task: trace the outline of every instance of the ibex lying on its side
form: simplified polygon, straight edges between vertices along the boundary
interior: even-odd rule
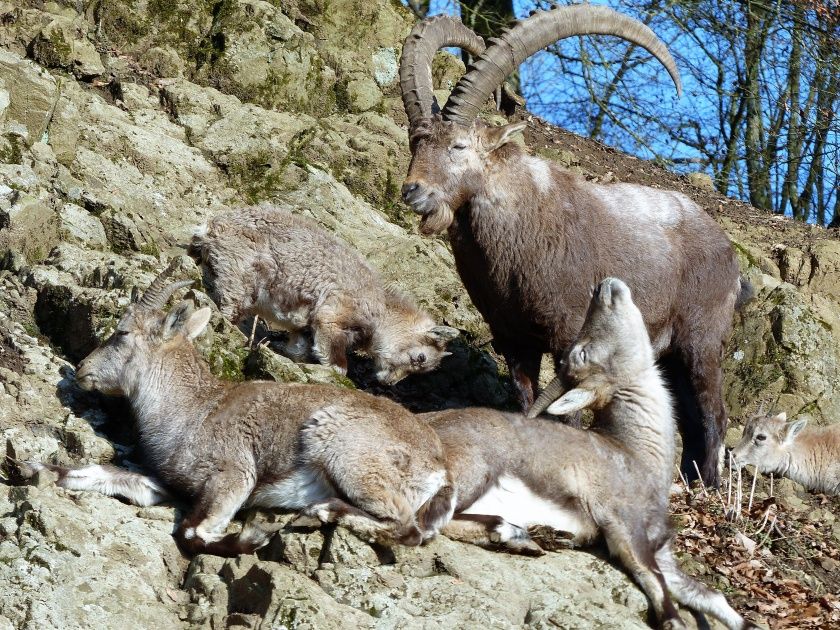
[[[739,467],[753,465],[762,473],[771,473],[787,477],[813,491],[828,494],[840,494],[840,425],[806,429],[807,420],[801,419],[788,422],[786,412],[773,416],[757,416],[750,419],[745,426],[743,436],[731,453],[733,463]]]
[[[410,299],[385,285],[377,272],[368,265],[358,252],[311,221],[274,207],[266,205],[227,212],[214,217],[193,239],[188,252],[202,265],[204,284],[224,316],[235,322],[252,315],[258,315],[274,327],[291,332],[290,349],[297,359],[307,355],[302,329],[311,328],[314,340],[313,353],[324,364],[346,373],[348,349],[354,348],[368,353],[375,361],[378,381],[391,386],[409,374],[427,372],[437,368],[445,355],[446,344],[458,335],[457,329],[438,325]]]
[[[628,287],[618,279],[605,279],[595,291],[582,328],[567,355],[562,376],[574,387],[549,407],[549,413],[564,414],[591,407],[596,418],[590,430],[578,429],[546,419],[532,419],[487,409],[452,410],[424,415],[440,436],[457,498],[455,518],[441,532],[450,537],[483,545],[502,544],[516,551],[537,552],[525,528],[540,523],[571,534],[571,544],[587,545],[602,536],[612,554],[646,592],[663,627],[683,628],[669,594],[692,610],[713,615],[733,630],[754,627],[730,607],[723,595],[690,578],[678,568],[670,546],[668,504],[675,454],[675,429],[670,397],[654,362],[654,355],[640,311],[633,303]]]
[[[630,184],[599,184],[586,181],[556,164],[528,154],[510,139],[526,126],[525,122],[490,128],[475,117],[494,89],[529,56],[561,39],[584,34],[614,34],[647,50],[664,65],[679,90],[679,73],[664,44],[644,24],[604,7],[586,4],[539,11],[504,33],[485,50],[483,40],[455,19],[437,16],[416,24],[405,43],[400,70],[403,101],[408,118],[412,158],[402,191],[403,200],[422,216],[422,228],[426,233],[448,230],[457,268],[469,295],[491,328],[495,346],[507,362],[524,411],[534,402],[542,353],[551,352],[557,364],[582,324],[592,282],[607,276],[620,276],[632,285],[651,337],[655,356],[671,355],[680,375],[686,371],[688,396],[679,399],[684,444],[683,469],[694,477],[693,459],[699,461],[706,484],[718,483],[718,453],[728,418],[722,397],[721,356],[731,330],[733,310],[742,288],[736,258],[727,236],[710,216],[683,194]],[[439,114],[434,113],[430,65],[437,48],[458,45],[477,58]]]
[[[166,488],[191,499],[195,505],[174,533],[185,552],[230,555],[252,552],[267,542],[264,532],[248,529],[239,534],[226,534],[226,527],[240,508],[248,506],[300,510],[325,522],[338,522],[368,541],[416,545],[430,537],[451,517],[454,499],[440,444],[434,430],[396,403],[358,391],[321,385],[298,385],[264,382],[224,383],[213,376],[191,342],[207,325],[211,310],[205,307],[193,312],[190,302],[182,302],[167,313],[162,310],[170,295],[190,282],[165,285],[171,265],[125,313],[112,336],[80,363],[76,378],[82,388],[127,397],[137,419],[139,439],[148,463],[160,481],[110,467],[92,466],[75,470],[50,467],[59,473],[59,484],[67,488],[94,490],[144,505],[165,499]]]

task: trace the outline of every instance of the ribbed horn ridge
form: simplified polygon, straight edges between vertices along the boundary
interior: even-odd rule
[[[138,302],[139,306],[149,309],[159,309],[164,307],[172,295],[177,291],[182,288],[192,285],[193,281],[189,280],[172,283],[167,284],[167,281],[177,267],[178,259],[174,258],[169,264],[166,269],[159,274],[152,282]]]
[[[471,125],[481,107],[495,89],[528,57],[556,42],[572,36],[593,34],[618,36],[647,50],[666,68],[676,87],[678,94],[681,94],[681,81],[676,65],[665,44],[643,23],[606,7],[584,4],[562,7],[555,6],[547,11],[538,11],[526,19],[518,22],[499,37],[490,39],[490,45],[478,59],[474,60],[469,71],[460,80],[443,110],[443,119],[465,127]]]
[[[484,40],[461,22],[449,16],[435,16],[418,22],[404,42],[400,65],[399,73],[403,104],[409,120],[410,128],[414,128],[420,121],[431,117],[434,98],[432,84],[431,66],[434,55],[440,48],[452,46],[461,48],[477,58],[485,49]]]
[[[545,387],[527,413],[527,418],[535,418],[539,415],[564,393],[565,389],[562,380],[559,376],[555,376],[553,380]]]

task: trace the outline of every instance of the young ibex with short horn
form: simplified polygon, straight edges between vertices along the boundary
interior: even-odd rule
[[[840,494],[840,425],[806,429],[807,419],[799,419],[787,422],[787,414],[783,412],[776,415],[767,416],[760,414],[747,421],[741,439],[731,452],[732,462],[739,467],[754,465],[760,473],[778,475],[789,478],[815,492],[835,495]]]
[[[356,349],[369,354],[375,362],[377,380],[391,386],[410,374],[428,372],[437,368],[445,356],[447,343],[459,335],[458,330],[435,322],[409,298],[392,287],[386,287],[380,276],[354,249],[310,220],[269,205],[234,210],[217,215],[193,237],[189,252],[202,266],[204,285],[224,316],[236,323],[252,315],[262,317],[271,327],[290,332],[289,351],[293,358],[306,359],[308,347],[302,330],[311,329],[313,338],[312,352],[320,362],[346,374],[348,350]]]
[[[573,388],[548,407],[549,413],[564,414],[590,407],[594,413],[594,423],[588,431],[552,421],[486,409],[452,410],[424,415],[440,436],[457,498],[455,518],[441,532],[450,537],[487,546],[502,545],[519,552],[539,553],[539,547],[528,537],[527,526],[546,525],[570,534],[569,545],[587,545],[602,537],[614,557],[631,574],[650,599],[658,621],[666,628],[684,627],[668,594],[695,611],[712,615],[734,630],[754,627],[729,606],[724,596],[687,576],[678,568],[670,544],[668,505],[675,455],[675,426],[670,397],[655,363],[654,355],[640,311],[632,301],[629,288],[620,280],[608,278],[595,290],[582,328],[566,356],[562,376]]]
[[[190,301],[183,301],[167,313],[162,310],[171,295],[190,282],[167,283],[166,277],[174,270],[171,265],[123,315],[113,335],[81,362],[76,377],[82,389],[127,397],[136,418],[140,444],[156,479],[110,467],[93,466],[72,470],[48,465],[59,474],[59,484],[67,488],[96,491],[146,505],[165,499],[168,489],[191,500],[194,505],[174,534],[184,551],[230,556],[253,551],[268,542],[265,533],[249,527],[237,534],[226,534],[226,527],[241,507],[298,509],[325,522],[337,522],[368,541],[415,545],[432,536],[451,516],[454,498],[445,467],[441,445],[434,431],[397,403],[358,391],[323,385],[301,385],[266,382],[227,383],[216,379],[191,343],[206,327],[212,311],[206,307],[193,311]],[[45,467],[29,463],[30,470]]]
[[[706,484],[719,483],[718,454],[728,417],[722,398],[721,354],[731,331],[733,310],[741,288],[738,265],[730,242],[715,221],[685,195],[638,185],[591,183],[546,160],[530,155],[510,139],[527,125],[523,122],[491,128],[475,117],[495,88],[530,55],[561,39],[584,34],[616,35],[647,50],[663,64],[680,91],[679,71],[664,44],[644,24],[604,7],[586,4],[539,11],[506,31],[485,50],[483,40],[454,18],[434,17],[417,24],[405,42],[400,70],[403,101],[408,118],[412,158],[402,192],[403,199],[422,217],[421,230],[430,233],[447,229],[458,270],[473,302],[489,324],[496,348],[506,359],[524,411],[534,402],[542,353],[551,352],[557,363],[582,323],[592,282],[610,275],[624,277],[633,287],[657,356],[670,355],[688,377],[688,395],[679,399],[684,441],[683,469],[694,477],[693,459],[698,461]],[[447,46],[461,47],[476,57],[467,74],[460,79],[442,111],[435,114],[430,64],[437,49]],[[542,400],[532,415],[542,412]]]

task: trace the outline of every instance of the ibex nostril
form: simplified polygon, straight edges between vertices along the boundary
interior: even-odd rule
[[[402,188],[402,198],[407,201],[409,196],[419,188],[419,183],[406,183]]]

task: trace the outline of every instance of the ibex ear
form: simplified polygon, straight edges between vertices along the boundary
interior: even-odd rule
[[[787,416],[786,412],[782,412],[773,417],[775,418],[774,419],[782,422],[786,422],[787,420]]]
[[[191,314],[184,327],[184,333],[188,339],[193,340],[201,334],[205,329],[213,313],[209,307],[203,307]]]
[[[807,419],[800,419],[791,422],[786,425],[785,432],[784,444],[787,445],[791,444],[799,433],[804,429],[807,423]]]
[[[427,331],[426,336],[429,342],[441,348],[445,347],[447,343],[456,338],[460,335],[460,330],[448,326],[438,325]]]
[[[595,401],[595,394],[593,391],[576,388],[567,392],[546,409],[547,413],[554,415],[564,415],[578,411],[586,408]]]
[[[491,127],[486,130],[486,150],[488,153],[496,150],[511,141],[514,135],[520,132],[527,127],[527,122],[518,122],[499,127]]]
[[[179,332],[184,326],[192,310],[193,306],[191,302],[184,300],[175,306],[168,312],[163,321],[161,333],[164,339],[169,339]]]

